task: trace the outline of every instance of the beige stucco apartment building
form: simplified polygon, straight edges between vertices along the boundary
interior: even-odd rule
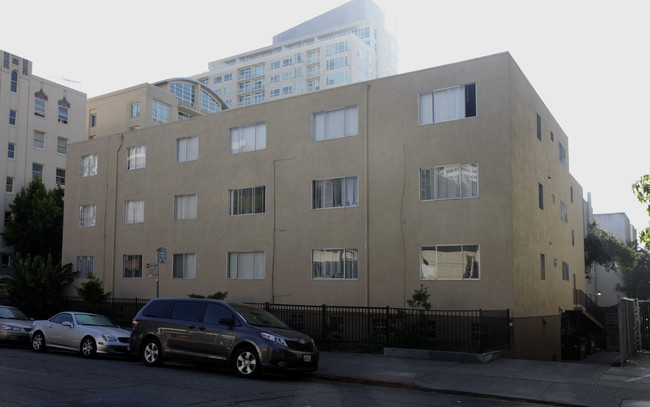
[[[6,189],[4,194],[0,194],[0,205],[4,210],[4,215],[0,221],[0,231],[4,231],[4,224],[11,211],[10,206],[18,192],[29,184],[34,177],[40,177],[47,189],[53,189],[58,185],[65,186],[67,177],[66,168],[66,158],[68,145],[85,139],[84,131],[86,94],[32,74],[33,63],[27,59],[6,51],[0,51],[0,141],[6,152],[0,160],[0,179],[6,179]],[[1,259],[0,274],[10,274],[13,255],[13,249],[5,244],[0,235],[0,249]]]
[[[293,304],[318,304],[405,307],[416,289],[427,287],[433,309],[511,309],[515,357],[560,360],[561,311],[573,308],[573,288],[584,290],[582,188],[569,172],[568,139],[508,52],[500,54],[218,113],[212,115],[89,140],[69,146],[67,173],[63,261],[75,264],[82,276],[91,271],[115,297],[155,297],[156,283],[151,272],[163,247],[168,261],[160,266],[159,295],[163,297],[228,292],[228,300]]]

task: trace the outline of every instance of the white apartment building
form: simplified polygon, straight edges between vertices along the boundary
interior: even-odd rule
[[[318,90],[389,76],[397,73],[397,45],[394,36],[386,30],[384,12],[371,0],[353,0],[281,33],[273,37],[273,44],[263,48],[218,60],[209,63],[209,71],[192,77],[216,92],[229,107],[244,106]]]
[[[68,144],[85,139],[84,129],[86,106],[86,94],[33,75],[31,61],[5,51],[0,51],[0,141],[7,152],[0,160],[0,178],[6,178],[6,194],[0,194],[0,204],[4,209],[5,215],[0,222],[0,230],[4,230],[4,223],[10,213],[10,207],[15,195],[35,177],[41,178],[48,189],[52,189],[57,185],[65,186],[66,176],[66,157]],[[0,236],[1,272],[11,266],[12,248],[6,246]]]

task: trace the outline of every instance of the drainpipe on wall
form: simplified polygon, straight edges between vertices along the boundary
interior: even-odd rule
[[[111,263],[112,281],[112,288],[111,292],[114,299],[115,297],[115,268],[116,246],[117,212],[117,201],[118,199],[117,194],[118,190],[119,158],[119,153],[122,147],[124,136],[123,134],[120,134],[119,144],[116,151],[115,158],[115,178],[114,195],[113,234]],[[106,203],[105,218],[104,225],[106,225],[106,221],[108,216],[108,194],[107,196]],[[108,176],[107,179],[107,186],[106,190],[108,191]]]
[[[370,307],[370,284],[369,263],[370,259],[369,254],[369,197],[369,140],[369,92],[370,84],[365,83],[365,121],[365,149],[364,153],[365,157],[366,187],[366,200],[365,229],[365,256],[366,260],[365,263],[366,285],[366,306]]]

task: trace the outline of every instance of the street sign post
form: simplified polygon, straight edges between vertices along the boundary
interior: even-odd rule
[[[166,264],[167,262],[167,252],[166,248],[160,246],[157,250],[156,260],[157,259],[155,275],[156,279],[156,296],[158,299],[159,295],[159,264]]]

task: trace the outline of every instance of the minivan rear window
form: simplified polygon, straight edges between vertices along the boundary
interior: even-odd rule
[[[157,300],[151,302],[144,308],[142,313],[144,316],[162,318],[169,316],[169,310],[174,301],[170,300]]]

